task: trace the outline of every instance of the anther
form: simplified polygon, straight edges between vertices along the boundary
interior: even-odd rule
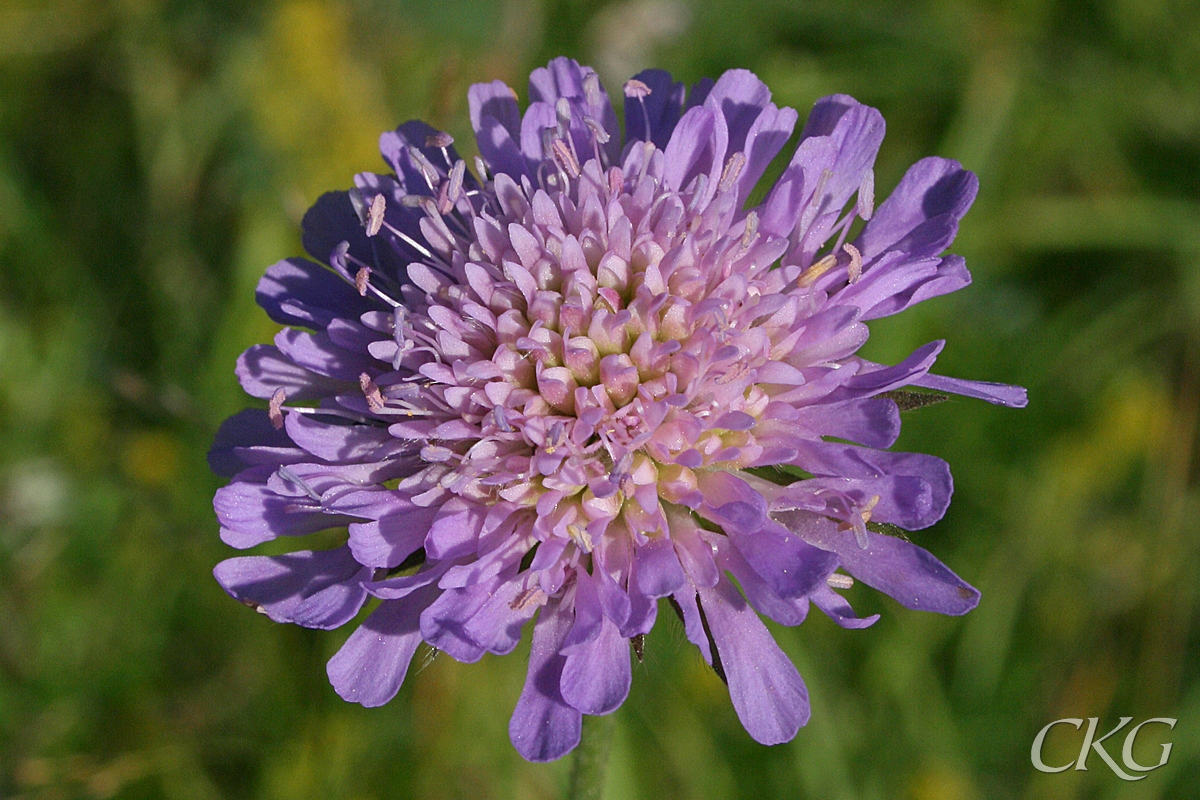
[[[476,155],[474,158],[474,164],[476,172],[481,182],[486,182],[488,178],[488,172],[486,164],[480,156]]]
[[[593,109],[598,108],[602,105],[603,101],[599,76],[594,72],[589,72],[585,77],[583,81],[583,86],[584,96],[587,103]]]
[[[588,532],[584,528],[572,523],[566,526],[567,533],[571,540],[585,553],[590,553],[594,546],[593,540]]]
[[[420,206],[425,197],[424,195],[406,194],[401,199],[401,203],[404,207],[411,208],[415,208]]]
[[[850,262],[848,266],[848,282],[851,284],[855,283],[861,278],[862,272],[862,259],[860,251],[853,245],[849,243],[845,243],[842,248],[850,257]]]
[[[572,117],[571,109],[569,100],[565,97],[560,97],[556,102],[555,107],[557,123],[557,129],[559,137],[565,138],[569,135],[570,125]]]
[[[555,138],[551,145],[555,162],[570,178],[575,179],[579,178],[581,174],[580,166],[577,159],[565,142],[563,138]]]
[[[740,175],[746,163],[746,157],[744,153],[740,152],[735,152],[726,162],[719,184],[718,190],[723,193],[730,190]]]
[[[549,599],[547,594],[539,588],[532,588],[521,592],[510,604],[510,608],[514,610],[521,610],[527,608],[532,605],[542,605]]]
[[[268,413],[269,419],[273,427],[278,430],[283,428],[284,424],[284,420],[282,410],[282,406],[286,399],[286,391],[281,387],[275,390],[270,399]]]
[[[437,170],[433,165],[418,148],[411,146],[408,149],[410,158],[414,163],[422,175],[430,189],[434,189],[438,180],[440,179],[440,175]]]
[[[361,296],[366,297],[369,284],[370,268],[366,266],[362,266],[357,272],[355,278],[355,286]]]
[[[450,198],[450,186],[448,181],[441,184],[438,196],[437,204],[437,208],[440,214],[447,215],[454,209],[454,203]]]
[[[373,198],[367,214],[366,227],[366,236],[371,237],[377,235],[383,224],[386,202],[383,194],[378,194]]]
[[[696,212],[702,199],[706,193],[707,187],[709,180],[707,174],[701,173],[696,176],[692,186],[692,193],[687,208],[688,213],[691,214]]]
[[[449,182],[448,196],[452,204],[457,203],[461,195],[466,165],[464,160],[460,160],[455,163],[450,173]]]
[[[506,409],[502,406],[496,406],[493,410],[493,418],[497,427],[503,432],[510,433],[516,430],[509,418]]]
[[[445,148],[450,146],[454,141],[453,137],[448,133],[439,131],[427,136],[425,142],[425,148]]]
[[[281,466],[277,471],[279,477],[298,487],[302,490],[312,499],[321,503],[322,497],[309,484],[297,475],[288,466]]]
[[[381,390],[366,372],[360,374],[359,380],[361,389],[366,399],[368,406],[372,412],[378,413],[384,409],[385,405]]]
[[[610,195],[616,195],[620,193],[624,184],[624,174],[620,168],[614,166],[608,172],[608,183]]]
[[[757,236],[757,231],[759,223],[759,218],[756,212],[752,210],[748,214],[745,221],[745,229],[742,237],[741,244],[743,249],[748,249]]]
[[[584,122],[593,133],[599,144],[607,144],[610,139],[610,135],[597,120],[589,116],[584,116]]]
[[[652,90],[647,84],[640,80],[631,77],[623,86],[623,91],[626,97],[633,98],[642,99],[651,94]]]
[[[839,573],[835,573],[828,576],[826,580],[828,587],[836,589],[848,589],[852,588],[855,582],[851,576]]]
[[[828,254],[803,271],[797,279],[797,285],[801,288],[811,286],[819,278],[836,264],[836,256],[833,254]]]
[[[858,190],[856,209],[858,215],[864,220],[870,220],[873,214],[874,196],[874,175],[873,170],[868,169]]]

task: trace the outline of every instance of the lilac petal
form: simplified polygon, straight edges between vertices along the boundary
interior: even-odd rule
[[[515,177],[526,173],[525,160],[522,156],[519,145],[521,125],[521,116],[515,92],[501,81],[497,80],[490,83],[473,84],[468,91],[468,101],[471,124],[475,132],[480,154],[493,172],[507,174]]]
[[[277,262],[268,269],[257,285],[256,300],[272,319],[279,323],[317,329],[326,327],[335,317],[356,318],[371,307],[341,276],[328,268],[302,258],[292,258]]]
[[[319,375],[345,382],[356,382],[364,372],[377,373],[381,364],[364,353],[353,352],[335,344],[326,332],[312,333],[285,327],[275,338],[275,343],[282,355],[296,365]]]
[[[731,573],[737,580],[746,598],[757,611],[784,625],[791,626],[799,625],[807,615],[808,600],[802,595],[786,599],[779,595],[742,556],[735,547],[722,547],[719,556],[721,568]],[[819,591],[824,584],[822,577],[821,582],[814,584],[816,588],[809,591]]]
[[[749,564],[782,599],[793,599],[803,596],[822,583],[837,566],[837,559],[818,547],[813,546],[775,522],[769,521],[750,532],[734,528],[725,529],[732,543]]]
[[[539,606],[528,594],[536,588],[537,576],[528,571],[525,578],[521,580],[514,579],[503,582],[495,592],[467,622],[463,629],[464,634],[488,652],[499,655],[509,654],[519,643],[524,625],[533,617]]]
[[[833,401],[850,398],[872,396],[909,385],[927,373],[945,344],[945,340],[938,340],[920,347],[898,365],[889,367],[871,368],[877,366],[863,361],[864,367],[829,397]]]
[[[743,152],[750,130],[764,110],[770,106],[771,93],[768,87],[750,71],[743,69],[730,69],[721,75],[712,88],[705,102],[716,107],[724,117],[728,133],[728,152]]]
[[[281,536],[297,536],[347,524],[355,520],[351,517],[324,513],[316,503],[308,499],[279,495],[263,482],[247,480],[237,480],[218,490],[214,498],[214,508],[221,526],[220,537],[225,543],[242,550]]]
[[[863,618],[859,618],[845,598],[827,586],[817,589],[809,595],[810,601],[837,624],[841,627],[847,629],[860,629],[872,626],[880,617],[879,613]]]
[[[543,143],[543,131],[548,128],[554,128],[557,124],[557,114],[555,108],[552,104],[541,102],[535,102],[528,105],[522,120],[520,136],[520,149],[525,158],[530,170],[535,170],[545,159]]]
[[[399,185],[406,194],[430,195],[431,191],[423,174],[409,152],[409,147],[416,148],[431,163],[448,173],[453,163],[460,159],[453,144],[447,146],[445,155],[440,148],[427,146],[428,137],[440,133],[428,124],[417,120],[410,120],[393,131],[383,133],[380,138],[380,150],[385,160],[394,170]],[[473,189],[474,180],[469,174],[464,176],[464,184]]]
[[[890,447],[899,435],[901,423],[899,411],[895,402],[887,398],[875,397],[836,403],[825,403],[797,408],[796,424],[820,436],[831,436],[855,442],[870,447],[883,448]]]
[[[377,520],[350,524],[348,544],[356,559],[364,565],[381,568],[391,568],[400,565],[409,556],[421,547],[431,523],[438,509],[416,506],[406,501],[398,502],[395,510]]]
[[[952,378],[927,374],[914,381],[912,385],[984,400],[991,403],[1007,407],[1022,408],[1028,404],[1027,391],[1023,387],[1004,384]]]
[[[359,424],[347,424],[344,419],[336,417],[318,418],[310,414],[287,414],[284,421],[287,435],[304,450],[323,460],[333,462],[359,462],[367,459],[373,451],[394,441],[385,428]]]
[[[213,570],[216,581],[234,598],[255,608],[277,622],[293,623],[312,628],[329,629],[338,627],[353,618],[363,604],[367,595],[361,583],[369,578],[372,571],[357,562],[346,547],[325,551],[304,551],[273,557],[240,557],[223,561]]]
[[[970,284],[971,278],[962,257],[953,255],[942,258],[913,258],[899,251],[890,251],[883,256],[855,283],[838,290],[832,301],[861,308],[862,319],[868,320],[896,314],[922,301],[956,291]]]
[[[651,141],[660,149],[665,149],[682,112],[684,96],[684,85],[674,81],[668,72],[654,69],[640,72],[633,78],[646,84],[652,92],[644,98],[626,98],[625,105],[626,141]]]
[[[475,614],[479,612],[506,580],[505,578],[495,578],[468,587],[445,589],[442,594],[421,616],[420,625],[422,635],[428,643],[463,663],[472,663],[480,659],[486,650],[466,633],[466,625]]]
[[[801,141],[790,163],[770,191],[759,212],[759,229],[762,233],[780,237],[789,237],[795,229],[806,209],[814,204],[813,198],[826,170],[830,170],[837,156],[837,144],[828,137],[815,137]]]
[[[915,257],[939,255],[953,241],[959,221],[971,206],[978,189],[978,181],[974,174],[964,169],[958,162],[931,156],[916,162],[907,172],[891,195],[878,208],[855,243],[868,265],[878,256],[890,250],[899,250]]]
[[[611,162],[619,156],[620,131],[612,105],[602,85],[596,82],[598,104],[593,104],[589,100],[585,85],[588,76],[596,73],[591,68],[582,66],[572,59],[564,57],[558,57],[549,62],[547,67],[535,69],[531,74],[529,84],[530,102],[544,102],[553,106],[559,98],[567,98],[572,105],[571,135],[581,157],[586,159],[591,151],[592,133],[583,118],[585,114],[600,124],[609,135],[609,141],[604,147]]]
[[[562,652],[567,655],[592,642],[600,635],[603,622],[606,618],[599,598],[598,579],[590,575],[584,570],[577,570],[576,575],[576,593],[573,603],[575,620],[570,633],[564,642]]]
[[[965,614],[978,604],[979,592],[961,579],[927,551],[900,538],[868,532],[868,548],[861,549],[850,532],[841,530],[832,522],[820,525],[807,525],[797,531],[811,543],[838,555],[842,568],[859,580],[891,596],[907,608],[951,615]],[[778,517],[787,525],[787,515],[795,512],[782,512]]]
[[[431,558],[442,559],[457,558],[475,551],[487,511],[486,507],[454,497],[439,507],[437,515],[429,527],[425,545],[427,552]]]
[[[685,583],[685,576],[669,537],[662,535],[653,535],[646,544],[636,547],[632,579],[643,594],[654,598],[666,596],[678,590]]]
[[[306,213],[302,222],[303,237],[302,242],[305,251],[320,261],[328,263],[334,250],[344,242],[348,243],[350,253],[369,261],[373,248],[346,190],[324,193]]]
[[[863,105],[846,95],[835,95],[819,100],[813,107],[801,136],[801,147],[796,151],[799,158],[807,140],[824,138],[832,149],[830,161],[811,165],[822,178],[818,179],[820,196],[811,195],[796,221],[801,225],[799,247],[785,263],[809,264],[814,254],[826,240],[850,197],[862,184],[864,177],[872,167],[884,134],[885,124],[878,110]]]
[[[713,659],[710,643],[698,602],[698,596],[695,586],[690,584],[682,590],[672,595],[670,599],[674,608],[683,621],[687,639],[698,648],[706,663],[713,667]]]
[[[929,516],[939,519],[949,505],[953,484],[948,464],[941,459],[923,454],[884,451],[826,442],[806,441],[797,443],[798,455],[790,462],[819,477],[845,477],[863,479],[873,479],[889,475],[902,476],[916,476],[929,485],[931,493]]]
[[[332,396],[347,392],[350,388],[347,383],[316,374],[296,364],[282,354],[278,347],[269,345],[253,345],[238,358],[236,374],[244,390],[253,397],[269,400],[279,388],[284,389],[287,401],[315,399]]]
[[[567,654],[560,681],[561,695],[568,704],[584,714],[603,715],[612,712],[622,704],[628,695],[632,676],[629,640],[621,636],[616,625],[604,616],[598,637]]]
[[[232,477],[249,467],[267,464],[273,466],[300,462],[311,458],[306,452],[296,447],[286,432],[275,428],[264,409],[245,409],[224,421],[215,436],[208,457],[208,462],[211,470],[219,476]]]
[[[819,497],[823,493],[848,496],[860,508],[866,508],[874,501],[870,517],[875,521],[895,524],[907,530],[917,530],[928,527],[938,521],[946,509],[933,505],[933,487],[921,477],[905,475],[890,475],[877,478],[816,478],[792,484],[802,492],[814,494]],[[787,498],[789,493],[785,491],[780,498]]]
[[[738,180],[738,195],[737,206],[741,208],[755,188],[771,162],[786,144],[793,131],[798,118],[796,110],[789,107],[779,108],[769,103],[747,133],[744,149],[747,157],[747,161]]]
[[[723,116],[709,106],[698,106],[685,113],[678,123],[664,152],[664,182],[669,188],[679,191],[686,189],[697,176],[703,174],[708,177],[708,186],[700,196],[699,207],[703,207],[716,192],[726,153],[728,137]]]
[[[731,582],[724,578],[715,588],[698,587],[700,602],[728,682],[730,697],[740,720],[751,737],[760,743],[770,745],[790,741],[808,720],[810,711],[806,688],[797,670],[776,643],[761,620]]]
[[[509,725],[510,741],[525,759],[536,762],[552,761],[571,751],[580,741],[582,714],[564,700],[560,687],[566,659],[559,652],[573,622],[573,613],[556,598],[551,600],[543,609],[534,627],[528,672],[524,688],[516,706]]]
[[[327,664],[327,674],[334,689],[344,700],[359,703],[366,707],[382,706],[393,698],[402,684],[413,655],[421,641],[418,619],[423,610],[436,598],[440,590],[435,586],[428,586],[403,600],[384,601],[349,638]]]

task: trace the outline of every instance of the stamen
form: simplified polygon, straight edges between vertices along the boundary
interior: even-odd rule
[[[696,176],[691,187],[691,196],[687,208],[688,214],[695,214],[700,203],[706,193],[707,185],[709,180],[707,174],[701,173]]]
[[[367,215],[366,226],[366,235],[371,238],[378,233],[383,223],[386,204],[386,202],[383,194],[378,194],[373,198]]]
[[[564,139],[568,138],[572,116],[570,104],[569,100],[565,97],[560,97],[556,102],[555,106],[558,136]]]
[[[367,373],[360,373],[360,387],[367,401],[368,406],[372,412],[378,413],[384,409],[385,405],[385,401],[379,388]]]
[[[411,146],[407,149],[411,159],[421,173],[431,191],[435,189],[437,183],[440,179],[440,173],[418,148]]]
[[[594,546],[593,540],[588,532],[579,526],[572,523],[566,526],[568,535],[575,544],[585,553],[590,553]]]
[[[555,163],[572,179],[578,179],[581,174],[581,170],[578,160],[575,155],[568,146],[565,140],[561,138],[555,138],[551,145]]]
[[[868,169],[858,190],[858,194],[856,206],[857,213],[864,221],[868,221],[872,218],[874,203],[874,174],[872,169]]]
[[[481,182],[486,182],[488,179],[488,172],[486,164],[480,156],[476,155],[473,160],[476,172]]]
[[[598,121],[589,116],[584,116],[584,122],[592,132],[599,144],[607,144],[610,139],[610,135]]]
[[[369,267],[363,266],[357,271],[355,279],[355,285],[360,296],[366,297],[369,282],[369,278],[371,271]]]
[[[493,418],[497,427],[503,432],[508,433],[513,433],[516,429],[510,420],[506,409],[502,406],[497,406],[492,409]]]
[[[549,598],[547,594],[539,588],[531,588],[520,593],[510,604],[510,608],[514,610],[522,610],[532,605],[543,605]]]
[[[624,183],[624,174],[620,168],[614,166],[608,172],[608,185],[610,195],[615,196],[621,193]]]
[[[449,185],[448,196],[452,204],[456,204],[461,196],[466,166],[465,161],[460,159],[455,164],[451,171],[449,178]]]
[[[746,163],[746,157],[744,153],[740,152],[735,152],[726,162],[718,187],[718,191],[722,193],[729,191],[737,180]]]
[[[284,420],[282,410],[282,406],[286,399],[286,391],[281,387],[275,390],[269,401],[269,407],[268,411],[269,419],[274,428],[278,430],[283,428],[284,424]]]
[[[845,243],[842,248],[850,257],[850,262],[848,266],[848,281],[851,285],[855,283],[861,278],[862,272],[862,259],[860,251],[853,245],[849,243]]]
[[[631,98],[643,99],[652,93],[651,88],[644,82],[635,78],[631,78],[623,85],[623,91],[626,97]]]
[[[829,254],[824,257],[803,271],[797,279],[797,285],[802,288],[810,286],[823,274],[836,265],[836,256],[833,254]]]
[[[453,137],[448,133],[439,131],[427,136],[425,142],[425,148],[445,148],[450,146],[454,141]]]
[[[741,241],[742,249],[748,249],[757,236],[757,230],[759,223],[759,218],[756,211],[751,210],[748,214],[745,221],[746,226]]]
[[[281,466],[277,471],[279,477],[300,488],[312,499],[318,502],[322,502],[322,497],[305,481],[298,476],[288,466]]]
[[[852,588],[855,582],[851,576],[839,573],[835,573],[828,576],[826,581],[828,586],[835,589],[848,589]]]
[[[587,103],[592,109],[596,109],[600,108],[603,102],[603,98],[599,76],[594,72],[589,72],[585,77],[583,81],[583,86],[584,96]]]
[[[438,196],[437,205],[437,209],[441,215],[448,215],[454,209],[454,203],[450,200],[449,193],[450,187],[448,181],[441,184]]]

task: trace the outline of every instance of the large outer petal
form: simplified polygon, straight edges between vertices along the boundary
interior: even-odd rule
[[[544,606],[534,627],[528,672],[524,688],[516,706],[509,725],[510,738],[515,748],[529,761],[542,762],[556,760],[569,752],[580,742],[582,714],[564,700],[560,686],[567,658],[559,653],[573,623],[573,610],[554,597]]]
[[[757,742],[770,745],[790,741],[809,718],[810,711],[806,687],[798,671],[779,647],[754,610],[728,579],[722,579],[715,588],[697,587],[702,608],[728,682],[731,700],[745,729]]]
[[[213,571],[217,581],[231,596],[255,608],[277,622],[293,623],[312,628],[330,629],[338,627],[353,618],[366,599],[366,591],[360,583],[370,578],[372,570],[356,562],[346,547],[325,551],[304,551],[270,557],[252,556],[229,559],[219,563]]]
[[[425,586],[402,600],[383,602],[350,637],[328,663],[327,674],[335,690],[345,700],[371,707],[383,705],[393,698],[402,684],[413,655],[421,641],[418,619],[421,612],[438,596],[437,586]]]

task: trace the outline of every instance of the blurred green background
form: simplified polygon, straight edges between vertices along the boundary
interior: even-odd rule
[[[379,132],[415,116],[449,131],[472,153],[465,96],[469,83],[501,77],[524,94],[528,70],[561,53],[597,66],[611,88],[644,66],[663,66],[688,81],[736,66],[751,68],[803,115],[818,96],[844,91],[882,109],[890,128],[877,167],[880,198],[918,156],[956,157],[981,176],[982,191],[955,244],[976,275],[973,287],[874,325],[868,354],[893,361],[931,338],[948,338],[941,372],[1029,386],[1030,408],[1014,412],[963,399],[909,413],[900,447],[939,454],[953,465],[958,493],[943,523],[913,536],[983,591],[981,607],[961,620],[910,612],[860,586],[850,594],[860,611],[885,614],[873,629],[843,632],[819,614],[778,636],[809,682],[814,719],[789,746],[760,748],[741,731],[725,691],[664,613],[618,720],[608,798],[1186,798],[1200,786],[1200,686],[1197,414],[1200,410],[1200,4],[1183,0],[861,0],[554,1],[370,0],[0,0],[0,798],[558,798],[570,764],[527,765],[509,745],[505,728],[524,676],[523,654],[462,666],[443,656],[413,671],[395,702],[373,711],[342,703],[327,685],[323,665],[345,636],[275,625],[223,595],[210,568],[231,552],[218,541],[204,452],[220,420],[247,404],[231,373],[237,353],[276,330],[253,304],[253,287],[269,263],[300,252],[299,220],[308,203],[363,170],[383,170],[375,148]],[[1137,784],[1119,781],[1094,754],[1087,770],[1044,776],[1029,765],[1032,737],[1053,719],[1097,716],[1104,732],[1121,716],[1178,718],[1176,729],[1146,728],[1136,755],[1153,764],[1163,741],[1175,743],[1169,764]],[[1082,737],[1060,726],[1046,747],[1049,764],[1067,763]]]

